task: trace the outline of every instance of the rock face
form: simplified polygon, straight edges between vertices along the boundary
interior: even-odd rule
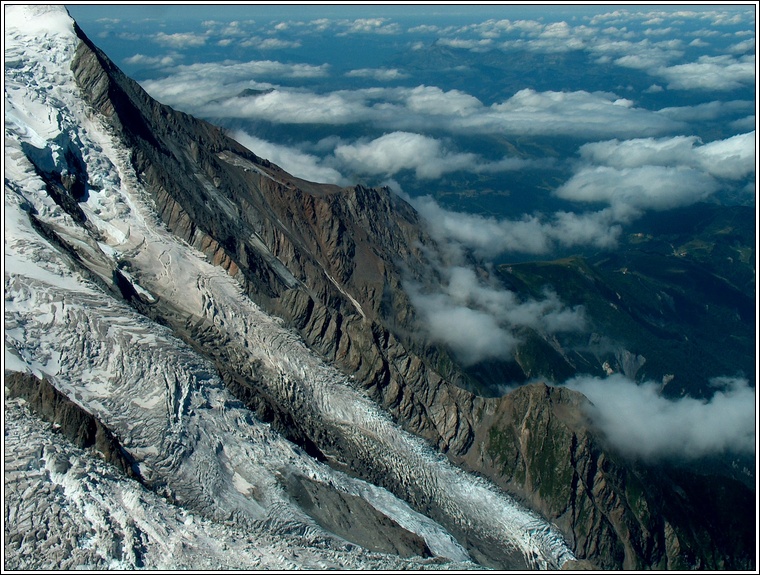
[[[432,555],[422,538],[401,528],[397,523],[365,503],[361,498],[326,488],[321,484],[303,476],[290,476],[287,488],[293,497],[305,511],[330,531],[337,534],[347,540],[357,543],[370,550],[396,554],[403,557],[428,557]]]
[[[650,467],[626,460],[605,448],[583,414],[586,398],[571,390],[534,384],[524,386],[484,409],[478,422],[475,443],[480,449],[471,451],[463,460],[464,464],[487,475],[508,491],[518,493],[562,530],[578,557],[586,558],[604,569],[723,569],[728,563],[748,567],[753,563],[752,550],[754,511],[742,505],[754,500],[754,494],[739,482],[723,478],[717,481],[681,470]],[[712,526],[720,523],[734,531],[734,541],[714,532]]]
[[[5,375],[5,387],[9,397],[18,397],[26,400],[30,408],[44,420],[53,423],[55,427],[76,446],[82,448],[91,448],[100,453],[105,461],[115,466],[129,477],[140,478],[139,471],[132,458],[110,431],[103,423],[68,398],[45,380],[40,380],[33,375],[14,372]]]
[[[131,152],[130,161],[166,227],[234,277],[251,300],[292,327],[312,349],[347,374],[403,427],[422,437],[461,466],[483,475],[557,524],[579,559],[604,568],[749,568],[752,543],[718,535],[749,525],[748,516],[725,514],[723,506],[733,503],[745,511],[755,495],[742,488],[717,488],[695,477],[646,469],[616,457],[606,450],[582,413],[586,399],[573,391],[538,384],[525,386],[501,398],[483,398],[468,391],[469,377],[445,351],[419,338],[415,314],[402,285],[402,277],[432,282],[437,274],[427,255],[436,249],[411,206],[385,189],[341,188],[298,180],[235,142],[212,125],[157,103],[121,72],[77,29],[81,40],[71,67],[85,98]],[[324,424],[311,413],[307,399],[294,396],[287,384],[248,364],[240,343],[215,324],[189,316],[158,294],[149,302],[114,270],[114,283],[137,310],[166,325],[214,363],[229,389],[260,417],[316,457],[384,487],[436,519],[436,504],[414,485],[373,466],[370,454],[358,452],[347,430]],[[66,211],[76,214],[76,202],[86,191],[86,172],[73,151],[66,171],[52,172],[38,165]],[[328,507],[352,507],[350,498],[320,504],[320,487],[306,480],[289,485],[294,497],[330,528],[352,530],[351,525],[338,525]],[[425,544],[411,535],[399,538],[397,527],[357,507],[367,523],[396,535],[377,546],[403,554],[426,554]],[[468,548],[483,565],[498,566],[503,558],[488,541],[470,541]],[[50,393],[40,400],[42,409],[55,409],[60,403]],[[697,510],[710,499],[710,522],[704,522]]]
[[[97,112],[104,115],[133,152],[132,163],[153,193],[157,212],[171,230],[236,277],[252,300],[296,328],[310,346],[360,381],[375,400],[408,425],[411,430],[434,442],[441,450],[463,453],[472,441],[471,413],[474,397],[452,383],[465,377],[443,351],[415,344],[410,337],[400,335],[414,328],[414,313],[401,286],[401,268],[423,273],[431,268],[423,255],[423,247],[433,243],[421,229],[416,211],[387,189],[340,188],[298,180],[234,142],[213,126],[155,102],[85,39],[71,65],[84,94]]]

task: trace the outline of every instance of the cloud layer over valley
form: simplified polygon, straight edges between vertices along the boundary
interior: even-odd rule
[[[437,290],[433,291],[411,283],[406,286],[413,303],[421,316],[431,339],[449,347],[463,364],[472,365],[485,360],[508,360],[520,338],[514,333],[518,328],[528,327],[548,334],[571,331],[581,331],[585,329],[585,311],[580,307],[569,308],[562,303],[554,292],[546,289],[543,300],[520,300],[516,294],[478,275],[472,268],[461,266],[452,266],[442,270],[444,284]]]
[[[688,397],[672,400],[659,395],[662,385],[651,381],[636,383],[619,374],[614,374],[604,379],[580,376],[566,382],[566,386],[581,392],[589,398],[593,404],[588,413],[612,444],[626,455],[650,460],[668,458],[691,459],[727,453],[755,454],[755,391],[744,378],[714,377],[715,394],[709,401]]]

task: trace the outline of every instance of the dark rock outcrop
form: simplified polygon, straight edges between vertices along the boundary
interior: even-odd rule
[[[755,519],[753,509],[745,505],[755,498],[750,489],[731,479],[702,476],[685,470],[663,466],[654,467],[627,460],[606,447],[583,414],[588,401],[583,395],[569,389],[533,384],[521,387],[484,409],[476,426],[475,448],[462,460],[462,464],[487,475],[506,490],[515,493],[559,527],[578,556],[589,559],[603,569],[724,569],[730,564],[739,569],[751,569]],[[719,524],[731,532],[731,537],[714,530]]]
[[[369,505],[361,498],[335,490],[303,476],[292,475],[288,478],[286,487],[288,492],[299,505],[322,526],[345,539],[368,549],[385,553],[392,553],[405,557],[421,556],[429,558],[433,555],[421,537],[404,529],[395,522]]]
[[[106,462],[110,463],[130,477],[140,479],[139,470],[132,458],[109,429],[97,418],[72,401],[64,394],[59,391],[48,381],[27,373],[7,372],[4,377],[4,383],[8,396],[24,399],[31,410],[44,420],[53,424],[55,429],[80,448],[90,448],[101,454]]]

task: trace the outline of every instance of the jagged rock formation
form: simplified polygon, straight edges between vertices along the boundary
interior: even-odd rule
[[[129,477],[139,478],[139,470],[134,464],[134,460],[102,422],[69,399],[46,380],[40,380],[31,374],[14,372],[5,375],[4,382],[8,397],[16,397],[24,399],[32,410],[39,414],[42,419],[53,423],[55,428],[77,447],[94,449],[102,455],[104,460],[117,468]],[[63,461],[59,464],[67,469],[68,462]]]
[[[727,508],[732,510],[729,525],[751,527],[755,513],[738,502],[753,500],[754,494],[739,482],[723,479],[710,487],[710,480],[682,470],[652,467],[626,460],[605,447],[584,415],[584,396],[567,389],[535,384],[519,388],[482,411],[475,442],[481,449],[471,451],[463,460],[466,465],[485,473],[508,491],[517,492],[563,531],[579,557],[589,558],[604,569],[723,569],[729,563],[750,566],[753,529],[738,529],[731,538],[709,533]],[[708,489],[710,493],[697,496],[697,490]]]
[[[424,360],[396,335],[413,326],[413,310],[401,285],[401,269],[430,270],[421,248],[433,243],[424,233],[414,209],[387,189],[341,188],[300,181],[226,137],[218,128],[155,102],[85,39],[71,66],[86,98],[104,116],[133,152],[132,163],[154,195],[156,210],[169,229],[237,277],[251,299],[297,328],[308,344],[364,384],[371,395],[417,433],[431,440],[445,451],[464,452],[471,442],[471,413],[473,397],[448,381],[464,377],[442,350],[428,349]],[[428,364],[441,363],[446,380]]]
[[[751,564],[749,543],[721,538],[693,512],[697,494],[675,497],[697,479],[677,483],[670,476],[638,467],[611,454],[583,416],[585,397],[569,390],[530,384],[502,398],[485,398],[468,391],[468,376],[444,350],[421,339],[402,278],[434,282],[436,271],[429,258],[435,248],[411,206],[386,189],[340,188],[298,180],[230,139],[220,129],[154,101],[75,28],[81,40],[70,65],[84,98],[131,154],[128,160],[165,227],[235,278],[245,294],[262,309],[283,319],[311,348],[354,380],[356,388],[376,402],[406,429],[427,440],[455,463],[486,477],[557,524],[578,558],[606,568],[742,568]],[[139,312],[164,325],[214,365],[227,388],[262,419],[313,456],[345,472],[385,488],[441,524],[484,566],[514,565],[515,553],[494,537],[466,531],[467,518],[452,518],[452,512],[411,475],[377,458],[377,450],[357,441],[352,428],[324,419],[314,400],[269,366],[256,362],[247,339],[239,338],[223,321],[199,314],[159,291],[139,253],[122,258],[119,268],[81,259],[74,241],[47,227],[46,236],[65,248],[78,267],[87,270]],[[287,486],[293,498],[328,530],[349,532],[336,508],[353,506],[366,522],[393,534],[385,541],[376,541],[378,549],[406,555],[426,555],[430,551],[415,534],[402,533],[385,516],[357,503],[351,494],[323,493],[314,481],[291,479]],[[88,171],[71,143],[60,167],[28,155],[55,202],[85,228],[89,225],[77,202],[87,196]],[[717,501],[712,516],[720,530],[748,519],[720,516]],[[40,394],[40,410],[48,410],[60,403],[55,393]],[[747,500],[747,491],[737,490],[721,496]],[[369,545],[367,534],[358,533],[359,543]],[[149,292],[137,291],[129,277]],[[708,536],[715,546],[704,549]],[[712,492],[706,483],[701,497]]]

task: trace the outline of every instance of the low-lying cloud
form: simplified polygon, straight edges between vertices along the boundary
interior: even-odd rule
[[[580,50],[588,51],[598,64],[612,63],[619,66],[643,71],[650,75],[665,79],[670,90],[708,90],[723,91],[752,86],[754,82],[754,56],[755,40],[751,38],[737,42],[727,47],[723,53],[704,54],[691,62],[682,62],[687,50],[682,38],[672,37],[680,33],[684,19],[707,22],[714,28],[703,28],[690,34],[708,37],[720,35],[713,26],[734,25],[746,25],[748,29],[735,32],[752,34],[754,15],[749,11],[743,14],[717,11],[713,13],[683,11],[667,13],[661,12],[649,19],[645,13],[622,11],[613,11],[613,18],[596,15],[583,24],[571,25],[564,21],[546,23],[530,20],[490,20],[477,24],[437,30],[439,37],[435,44],[478,52],[500,49],[504,51],[524,50],[547,53],[558,53]],[[698,37],[688,46],[693,49],[711,46]]]
[[[297,177],[314,182],[329,183],[343,186],[351,183],[339,171],[324,165],[319,157],[305,153],[293,148],[272,143],[249,134],[239,129],[231,134],[235,140],[259,156],[268,159],[284,169],[289,173]]]
[[[274,162],[290,173],[307,180],[343,185],[347,185],[365,177],[372,177],[387,180],[402,171],[413,171],[417,179],[424,180],[436,179],[445,174],[460,171],[475,173],[496,173],[550,165],[549,161],[507,157],[494,161],[486,160],[474,153],[457,152],[449,150],[443,141],[419,134],[404,132],[393,132],[371,140],[345,141],[338,137],[328,137],[315,144],[303,142],[297,148],[271,143],[241,130],[232,133],[236,140],[257,154]],[[315,155],[304,152],[308,149],[321,155]]]
[[[470,251],[479,258],[491,259],[505,253],[546,254],[560,247],[589,246],[605,249],[616,245],[622,230],[619,222],[635,214],[618,212],[610,208],[579,214],[561,211],[549,216],[525,215],[518,219],[500,219],[448,210],[442,207],[430,196],[408,199],[427,222],[429,231],[436,241],[450,253],[463,250]]]
[[[408,199],[428,223],[431,235],[451,253],[466,250],[481,258],[490,259],[506,253],[547,254],[559,248],[582,246],[607,249],[616,247],[623,228],[649,210],[665,210],[689,205],[706,200],[722,189],[731,190],[756,171],[755,131],[704,144],[695,136],[602,141],[585,144],[579,150],[580,159],[571,177],[553,192],[557,197],[582,204],[602,204],[599,209],[584,212],[560,211],[550,214],[526,214],[516,219],[500,219],[480,215],[455,212],[442,207],[430,196]]]
[[[719,377],[711,380],[717,391],[709,401],[686,397],[674,400],[663,397],[660,393],[661,385],[654,382],[637,383],[616,373],[604,379],[581,375],[564,384],[586,395],[594,405],[589,410],[589,415],[611,443],[626,455],[650,460],[669,458],[692,459],[725,453],[755,454],[755,416],[756,402],[755,391],[744,378]]]
[[[615,140],[585,144],[580,149],[580,156],[588,162],[613,167],[618,169],[657,166],[667,167],[676,166],[698,169],[712,176],[730,179],[740,179],[746,177],[755,170],[755,131],[704,144],[695,136],[681,136],[657,139],[651,138],[621,141]]]
[[[543,333],[552,333],[584,330],[586,323],[583,307],[568,308],[552,290],[545,290],[543,300],[532,299],[521,301],[516,294],[477,275],[472,268],[461,266],[453,266],[441,271],[445,282],[434,291],[426,290],[415,284],[408,284],[407,290],[414,305],[421,317],[431,339],[447,346],[464,365],[472,365],[485,360],[510,358],[520,338],[514,333],[516,329],[528,327]]]
[[[647,165],[633,168],[617,168],[606,166],[596,166],[584,168],[575,173],[571,179],[556,190],[555,194],[560,198],[581,202],[599,202],[613,205],[628,206],[635,209],[648,209],[663,210],[688,205],[707,198],[720,187],[708,174],[688,167],[672,167]]]
[[[151,96],[165,103],[206,118],[231,118],[289,124],[343,125],[367,123],[381,130],[418,132],[445,131],[454,134],[485,134],[566,135],[578,138],[645,137],[686,129],[684,123],[653,111],[638,107],[631,101],[609,92],[589,92],[581,90],[571,92],[522,90],[505,100],[488,105],[471,95],[459,90],[443,90],[434,86],[370,88],[319,93],[277,86],[267,93],[239,97],[242,90],[252,87],[252,79],[303,78],[325,77],[330,73],[328,65],[285,64],[271,61],[251,61],[179,66],[168,70],[169,76],[144,81],[143,86]]]
[[[136,54],[132,56],[125,58],[124,62],[130,65],[134,65],[157,68],[161,67],[172,66],[176,63],[177,54],[169,54],[162,56],[158,56],[154,57],[141,54]]]
[[[722,91],[729,91],[754,85],[756,80],[755,72],[756,68],[754,55],[745,55],[738,58],[730,55],[708,56],[700,56],[697,61],[654,69],[651,73],[662,77],[668,82],[667,87],[672,90],[688,90],[692,89]]]
[[[161,32],[154,36],[154,42],[177,49],[181,49],[191,47],[197,47],[205,45],[207,38],[206,36],[193,33],[176,33],[168,34]]]
[[[581,164],[572,177],[555,191],[556,195],[564,199],[581,202],[600,202],[609,204],[620,213],[633,210],[663,210],[692,204],[706,199],[724,186],[745,178],[755,171],[755,131],[704,144],[695,136],[681,136],[657,139],[649,138],[620,141],[614,140],[585,144],[580,148]]]
[[[357,174],[390,177],[403,170],[413,170],[418,179],[436,179],[447,173],[466,171],[474,173],[490,173],[515,170],[537,165],[537,162],[513,157],[508,157],[498,161],[485,161],[476,154],[449,151],[442,140],[415,133],[397,131],[384,135],[373,140],[338,145],[334,151],[335,162],[345,171]]]
[[[408,78],[410,75],[395,68],[390,69],[386,68],[361,68],[349,71],[345,75],[348,77],[369,78],[379,81],[391,81]]]

